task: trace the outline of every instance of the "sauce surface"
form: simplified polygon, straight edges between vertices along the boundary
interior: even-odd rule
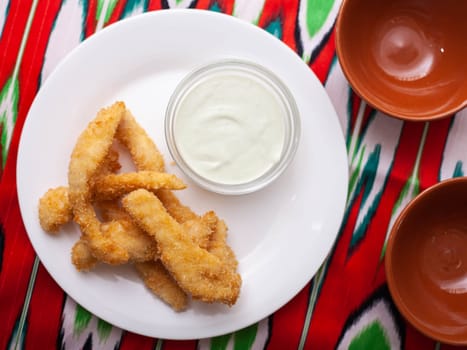
[[[242,184],[253,180],[264,174],[280,159],[285,139],[285,120],[286,111],[277,92],[258,78],[243,73],[220,72],[199,81],[181,100],[177,111],[174,127],[175,138],[180,154],[188,165],[201,176],[212,181],[225,184]]]

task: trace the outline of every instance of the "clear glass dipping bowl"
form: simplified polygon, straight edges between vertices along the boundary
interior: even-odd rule
[[[203,66],[189,73],[177,86],[169,101],[165,117],[165,132],[166,140],[170,154],[183,173],[201,187],[210,191],[227,195],[238,195],[245,194],[260,190],[270,184],[281,175],[291,162],[296,152],[300,137],[300,117],[296,103],[291,93],[282,81],[269,70],[255,63],[243,60],[229,59],[214,62]],[[186,96],[196,88],[200,82],[213,77],[217,74],[226,74],[238,74],[249,77],[260,82],[273,91],[277,101],[283,106],[284,140],[282,150],[278,161],[273,164],[266,172],[250,181],[238,183],[228,183],[218,182],[201,175],[183,156],[177,143],[176,126],[178,112]]]

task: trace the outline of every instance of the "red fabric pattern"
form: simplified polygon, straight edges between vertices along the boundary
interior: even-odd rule
[[[275,313],[272,317],[271,335],[269,341],[267,349],[270,350],[279,350],[283,349],[283,344],[288,344],[292,350],[298,348],[298,347],[302,333],[303,323],[304,325],[310,294],[310,284],[309,284],[299,292],[294,298]]]
[[[45,51],[53,22],[61,1],[56,1],[39,2],[36,13],[43,14],[34,17],[25,49],[19,72],[19,101],[17,121],[10,145],[9,154],[0,186],[0,219],[5,228],[5,254],[3,258],[3,268],[0,275],[0,308],[4,322],[1,323],[0,338],[0,348],[5,348],[16,322],[21,312],[35,255],[22,223],[16,192],[16,158],[21,129],[32,101],[37,91]],[[61,298],[63,293],[46,272],[42,271],[37,277],[31,306],[36,304],[37,298],[41,299],[41,292],[46,291],[49,296],[56,299],[58,304],[53,305],[53,299],[48,303],[43,300],[33,309],[41,313],[41,309],[47,312],[48,317],[47,328],[60,320],[61,312]],[[21,255],[11,254],[20,251]],[[17,57],[13,52],[10,57]],[[16,35],[19,39],[23,36]],[[34,315],[31,320],[36,320]],[[57,334],[52,334],[56,338]]]
[[[1,31],[0,46],[1,59],[0,62],[0,86],[4,86],[7,80],[11,75],[16,62],[23,34],[32,4],[32,0],[13,0],[10,2],[8,14],[2,33]]]
[[[363,193],[363,189],[350,210],[350,214],[332,257],[328,269],[314,313],[306,345],[312,348],[330,349],[335,347],[348,316],[355,310],[381,285],[382,281],[376,284],[374,279],[367,276],[377,276],[379,268],[379,260],[392,210],[401,192],[406,180],[410,177],[417,154],[419,142],[423,131],[423,124],[408,124],[403,130],[399,147],[405,152],[397,152],[394,160],[393,171],[400,176],[390,178],[384,190],[380,205],[369,225],[365,239],[355,247],[351,256],[348,255],[350,243],[359,210]]]
[[[120,345],[119,350],[131,350],[135,349],[142,350],[152,350],[155,348],[156,340],[152,338],[136,334],[129,332],[124,332],[121,341]]]
[[[323,83],[325,82],[328,73],[335,57],[335,35],[333,30],[330,34],[325,46],[324,45],[322,49],[314,60],[310,62],[310,67],[317,76],[319,80]]]
[[[424,129],[425,123],[404,123],[390,176],[384,189],[379,206],[367,228],[366,238],[350,250],[350,244],[363,198],[363,189],[353,203],[337,244],[332,253],[306,338],[305,349],[331,349],[335,347],[349,315],[360,307],[371,294],[385,283],[384,265],[380,256],[393,208],[407,180],[411,175]],[[5,232],[4,250],[0,280],[0,349],[6,348],[14,326],[21,314],[35,255],[22,223],[16,191],[16,161],[20,132],[33,99],[39,88],[40,76],[49,37],[62,2],[58,0],[39,1],[22,60],[19,73],[19,100],[17,122],[11,141],[9,154],[0,184],[0,220]],[[55,348],[61,325],[61,314],[65,295],[41,264],[36,279],[28,315],[28,329],[25,340],[26,348]],[[308,284],[298,295],[274,314],[271,319],[271,332],[266,349],[297,348],[301,337],[312,285]],[[0,40],[0,50],[2,57],[0,67],[0,83],[3,87],[13,72],[32,2],[31,0],[12,0]],[[420,190],[427,188],[438,181],[444,148],[452,119],[430,123],[419,169]],[[301,45],[296,36],[299,0],[266,0],[258,24],[264,28],[277,19],[281,21],[282,39],[293,50],[298,51]],[[309,64],[321,82],[325,82],[335,58],[334,32],[331,32],[322,45],[322,49]],[[405,325],[404,349],[433,349],[436,344],[409,325]],[[154,349],[158,340],[124,331],[119,349]],[[98,0],[84,2],[87,6],[84,33],[87,38],[96,31]],[[198,0],[195,8],[210,9],[215,3],[224,13],[233,14],[234,0]],[[193,350],[197,348],[197,341],[167,341],[163,342],[163,350]],[[119,0],[106,25],[116,22],[121,18],[127,1]],[[353,99],[351,124],[355,123],[361,100],[354,94]],[[162,0],[150,0],[147,5],[149,10],[162,9]],[[361,125],[366,126],[373,111],[367,106]],[[467,348],[442,345],[441,350],[463,349]]]
[[[89,0],[87,6],[88,6],[87,11],[87,13],[85,25],[85,38],[87,38],[91,36],[91,35],[95,33],[97,26],[97,0]]]
[[[28,331],[26,335],[25,343],[26,349],[52,349],[56,347],[57,343],[58,335],[61,329],[61,315],[65,294],[50,276],[43,266],[40,265],[36,279],[29,310],[28,325]]]
[[[165,340],[164,343],[163,350],[196,350],[197,346],[197,341],[193,340],[180,341],[170,340]]]
[[[262,28],[266,28],[270,22],[280,18],[282,26],[282,36],[281,40],[293,50],[297,51],[298,46],[295,35],[299,2],[298,0],[266,0],[264,4],[263,11],[257,25]]]

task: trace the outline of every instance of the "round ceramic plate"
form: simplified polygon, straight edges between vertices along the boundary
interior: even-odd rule
[[[336,114],[320,82],[296,54],[280,41],[262,29],[233,17],[208,11],[188,10],[169,10],[149,13],[121,21],[99,32],[73,50],[49,77],[35,99],[23,128],[17,163],[17,186],[21,212],[28,235],[42,263],[56,281],[74,300],[99,317],[123,329],[153,337],[177,339],[203,338],[234,331],[258,321],[274,312],[297,294],[315,274],[333,245],[343,216],[348,182],[348,167],[344,140]],[[168,171],[177,174],[187,182],[188,188],[178,193],[181,200],[199,214],[212,209],[227,222],[229,229],[228,241],[237,255],[243,283],[239,299],[233,307],[192,302],[187,311],[176,313],[146,289],[131,266],[100,266],[88,273],[79,273],[70,262],[70,249],[79,236],[77,225],[66,225],[60,234],[53,236],[44,232],[39,225],[37,209],[38,200],[48,188],[66,184],[69,158],[77,137],[100,108],[122,99],[164,154]],[[302,127],[301,141],[293,162],[283,175],[270,186],[253,194],[235,197],[218,195],[198,188],[182,175],[169,157],[164,137],[164,114],[168,100],[177,83],[189,72],[200,65],[226,57],[244,59],[261,64],[275,73],[288,87],[295,98],[301,115]]]

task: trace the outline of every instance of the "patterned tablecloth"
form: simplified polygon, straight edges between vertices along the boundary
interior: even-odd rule
[[[0,193],[0,348],[129,349],[296,349],[448,349],[452,347],[428,339],[406,323],[394,306],[385,281],[384,260],[385,244],[389,229],[402,208],[419,192],[442,179],[465,175],[467,159],[467,109],[446,120],[429,123],[404,123],[370,108],[353,93],[346,81],[335,55],[334,26],[340,3],[334,0],[0,0],[0,128],[1,132]],[[183,341],[154,339],[127,332],[100,320],[68,297],[48,274],[39,261],[29,241],[21,219],[16,191],[16,161],[20,132],[34,97],[51,72],[68,52],[100,29],[124,18],[164,8],[196,8],[227,13],[259,26],[284,42],[300,56],[323,83],[338,113],[341,126],[346,138],[350,171],[349,196],[343,223],[333,250],[315,277],[287,304],[268,318],[239,331],[210,339]]]

